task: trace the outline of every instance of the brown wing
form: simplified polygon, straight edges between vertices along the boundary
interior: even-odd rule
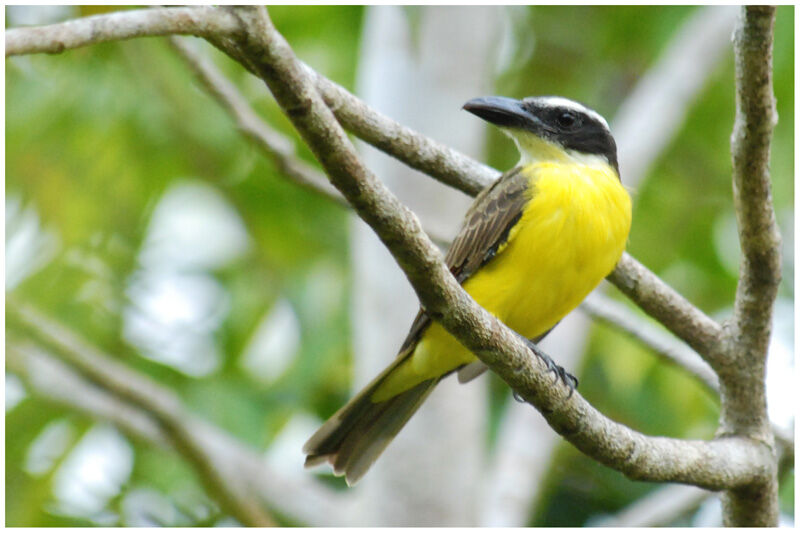
[[[308,440],[303,449],[307,455],[306,466],[326,461],[334,465],[334,473],[346,475],[347,484],[353,484],[363,475],[421,404],[443,376],[439,376],[422,382],[388,400],[375,403],[371,399],[374,392],[386,378],[412,354],[416,343],[432,320],[424,311],[420,310],[395,361],[332,417]],[[506,241],[509,231],[518,220],[528,199],[527,181],[517,169],[506,174],[479,195],[468,212],[463,226],[446,256],[446,262],[459,282],[463,282],[482,265],[494,257],[502,243]],[[476,364],[468,377],[476,377],[482,370]]]
[[[510,230],[521,216],[524,207],[531,197],[528,192],[529,180],[520,171],[519,166],[506,173],[479,194],[468,211],[461,229],[454,240],[445,257],[445,262],[459,283],[463,282],[483,265],[494,257],[500,246],[506,242]],[[431,319],[424,311],[420,309],[401,348],[401,354],[418,339],[420,334],[429,326]]]
[[[499,247],[505,243],[509,232],[522,215],[523,208],[530,198],[528,193],[529,181],[520,171],[520,166],[503,175],[490,187],[481,192],[466,214],[464,224],[446,254],[445,262],[458,281],[462,283],[480,267],[494,257]]]

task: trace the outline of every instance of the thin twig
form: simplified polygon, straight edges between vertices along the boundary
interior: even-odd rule
[[[647,313],[688,344],[708,362],[715,369],[721,365],[720,342],[722,335],[722,328],[717,323],[688,302],[687,300],[627,253],[624,253],[619,263],[608,277],[609,281]]]
[[[7,309],[15,319],[41,336],[44,341],[56,347],[58,351],[90,379],[103,385],[127,400],[141,407],[156,419],[174,444],[193,462],[205,484],[227,510],[243,524],[257,526],[273,526],[275,522],[263,507],[252,496],[241,483],[240,478],[224,471],[223,465],[215,461],[213,455],[191,426],[187,425],[184,412],[177,397],[170,392],[161,391],[155,382],[140,376],[133,381],[127,367],[106,357],[92,346],[58,324],[49,320],[29,306],[13,300]]]
[[[263,7],[234,8],[247,30],[240,48],[267,84],[286,115],[291,120],[337,187],[384,242],[406,274],[426,310],[449,331],[546,417],[552,427],[583,452],[635,479],[677,481],[715,489],[747,483],[764,474],[763,465],[769,456],[769,450],[749,440],[736,438],[708,441],[692,441],[645,436],[606,418],[576,393],[566,399],[561,385],[554,385],[540,360],[532,357],[528,348],[514,333],[476,304],[449,273],[439,252],[426,237],[418,221],[360,162],[354,148],[286,42],[273,26]]]
[[[635,314],[624,305],[595,290],[579,307],[594,318],[613,326],[625,332],[642,343],[663,359],[684,369],[696,378],[716,395],[719,390],[719,382],[717,376],[711,368],[697,353],[662,330]]]
[[[298,157],[293,142],[287,137],[273,129],[260,117],[233,83],[228,80],[212,62],[190,46],[186,38],[170,37],[169,42],[181,58],[185,61],[208,92],[234,120],[239,131],[253,141],[275,164],[283,176],[305,189],[320,195],[347,209],[351,207],[335,187],[331,185],[324,174]],[[444,249],[449,245],[449,241],[435,232],[427,230],[430,237],[439,247]]]
[[[124,40],[138,37],[183,34],[201,37],[213,35],[218,36],[236,33],[240,28],[235,18],[223,10],[211,7],[172,7],[168,8],[124,11],[81,18],[57,24],[43,26],[7,29],[5,34],[6,56],[39,53],[55,54],[72,49],[106,42]]]
[[[40,396],[64,405],[95,418],[109,421],[129,436],[145,440],[159,446],[168,446],[171,441],[150,414],[115,397],[105,390],[74,373],[67,365],[54,358],[44,349],[30,341],[6,341],[6,367],[19,376]]]
[[[58,323],[46,317],[31,306],[12,298],[6,307],[12,320],[19,320],[35,337],[54,347],[51,351],[29,341],[12,341],[9,345],[9,363],[15,371],[42,395],[91,415],[110,421],[130,435],[157,444],[175,445],[175,439],[191,435],[196,445],[204,449],[203,457],[215,466],[198,469],[202,477],[208,469],[217,470],[247,491],[246,499],[251,500],[256,496],[286,516],[311,526],[352,525],[350,501],[316,482],[308,476],[288,477],[271,469],[262,456],[219,428],[199,419],[186,408],[173,392],[105,354]],[[166,409],[170,411],[167,423],[157,415]],[[168,426],[182,426],[180,432],[170,431]],[[197,455],[186,458],[196,466]],[[185,448],[177,447],[179,451],[185,452]]]
[[[649,527],[668,526],[680,517],[697,508],[708,498],[715,497],[714,493],[695,487],[683,485],[667,485],[652,492],[641,498],[620,511],[615,515],[589,524],[594,527],[635,527],[642,528]]]
[[[324,174],[297,157],[294,144],[290,139],[274,130],[263,120],[256,113],[236,87],[218,70],[214,64],[191,46],[187,38],[173,37],[167,39],[176,52],[183,58],[207,91],[233,118],[238,129],[258,146],[276,165],[283,175],[306,189],[320,194],[344,207],[349,207],[339,192],[328,181]]]

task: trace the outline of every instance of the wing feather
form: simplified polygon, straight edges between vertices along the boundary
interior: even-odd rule
[[[521,171],[521,167],[517,167],[504,174],[478,195],[466,215],[462,227],[450,247],[445,257],[445,263],[461,285],[482,266],[493,258],[505,242],[512,227],[519,221],[525,206],[532,196],[529,185],[529,180]],[[424,310],[420,310],[411,327],[400,352],[405,353],[408,347],[415,343],[432,321]]]

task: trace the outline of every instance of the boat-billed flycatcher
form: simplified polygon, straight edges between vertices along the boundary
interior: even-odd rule
[[[515,141],[522,156],[519,164],[478,195],[444,260],[454,276],[479,304],[525,338],[537,343],[569,312],[581,302],[616,265],[625,247],[631,223],[631,200],[619,179],[616,146],[607,123],[599,114],[578,103],[559,97],[530,97],[520,101],[502,97],[484,97],[466,102],[464,109],[499,127]],[[345,475],[348,485],[359,480],[442,378],[456,371],[463,382],[481,373],[481,363],[439,324],[420,310],[395,361],[334,415],[305,443],[306,467],[329,460],[336,475]],[[570,388],[577,382],[549,359],[547,363]]]

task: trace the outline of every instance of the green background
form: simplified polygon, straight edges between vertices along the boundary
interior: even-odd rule
[[[134,368],[174,390],[191,410],[258,449],[267,449],[293,414],[327,416],[348,398],[351,370],[349,249],[345,210],[286,181],[260,152],[236,131],[229,117],[197,86],[191,73],[161,38],[91,46],[54,56],[36,55],[6,61],[6,202],[7,246],[22,211],[33,212],[53,243],[41,265],[12,290],[15,296],[30,302]],[[730,252],[732,212],[729,143],[734,107],[732,51],[714,70],[678,133],[634,193],[634,219],[628,251],[712,317],[729,315],[736,284],[735,248]],[[130,285],[143,267],[140,252],[162,195],[182,184],[209,190],[234,212],[250,244],[231,260],[191,272],[211,278],[222,291],[227,310],[210,336],[220,357],[216,370],[197,377],[146,357],[123,336],[124,310],[130,302]],[[691,7],[530,7],[515,26],[513,36],[521,53],[495,81],[496,92],[511,96],[558,93],[587,103],[611,118],[641,75],[654,63],[677,28],[696,9]],[[644,433],[707,439],[715,432],[718,402],[683,373],[660,363],[648,350],[609,327],[595,325],[580,377],[582,394],[603,413]],[[57,472],[95,421],[29,393],[6,412],[6,524],[10,526],[92,525],[103,522],[54,505],[53,488]],[[563,444],[558,450],[529,525],[577,525],[620,509],[656,486],[630,481]],[[106,504],[110,524],[127,525],[123,502],[132,491],[150,490],[175,510],[161,525],[226,524],[224,515],[208,499],[191,467],[175,454],[128,439],[133,461],[130,474]],[[353,90],[364,7],[270,7],[272,19],[300,57],[333,80]],[[775,32],[774,83],[779,115],[772,151],[773,198],[784,241],[784,272],[779,297],[790,314],[793,301],[794,94],[793,7],[780,7]],[[275,379],[266,384],[242,368],[240,359],[263,316],[279,301],[290,304],[300,335],[294,356]],[[290,127],[263,86],[218,52],[213,57],[270,125],[292,136]],[[61,448],[47,470],[34,474],[26,466],[33,445],[46,428],[69,427]],[[518,158],[512,144],[492,130],[486,146],[487,162],[498,168],[509,168]],[[510,395],[498,379],[492,382],[494,428]],[[782,511],[793,515],[793,473],[782,480]],[[417,8],[405,10],[413,24]]]

